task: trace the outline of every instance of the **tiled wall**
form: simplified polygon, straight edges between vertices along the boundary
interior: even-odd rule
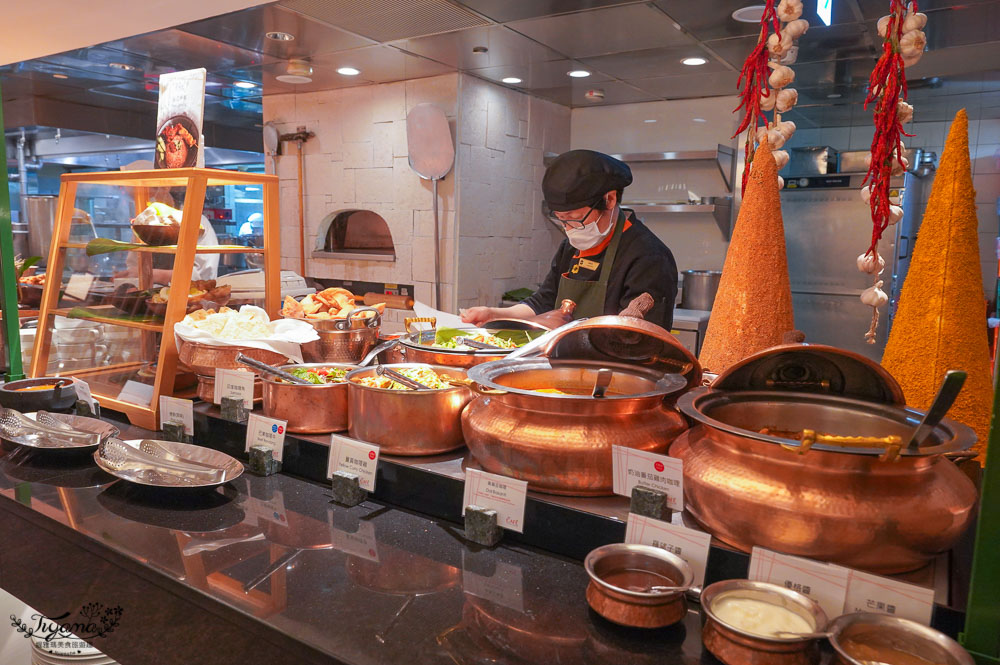
[[[568,151],[570,142],[570,112],[567,108],[494,85],[474,77],[462,75],[459,82],[458,175],[459,244],[458,249],[458,306],[465,307],[481,304],[497,305],[504,291],[521,287],[535,288],[548,270],[555,250],[564,235],[541,215],[541,182],[544,172],[543,155]]]
[[[405,116],[414,105],[430,101],[443,109],[451,122],[456,139],[456,165],[439,185],[442,294],[441,309],[455,311],[458,305],[497,304],[503,291],[522,286],[534,287],[542,278],[561,236],[539,213],[543,153],[565,151],[569,144],[569,109],[463,75],[453,74],[402,82],[304,94],[265,96],[263,120],[276,122],[282,134],[303,125],[317,135],[305,144],[306,273],[312,277],[414,283],[417,299],[429,305],[434,297],[432,183],[419,178],[408,165]],[[350,208],[365,208],[380,214],[389,225],[397,255],[395,263],[311,258],[322,220],[331,213]],[[297,154],[295,144],[286,144],[278,165],[280,182],[282,267],[299,270]],[[399,323],[400,313],[391,313],[386,322]]]
[[[969,137],[979,228],[979,243],[982,278],[986,296],[992,300],[996,286],[997,263],[995,244],[1000,224],[998,213],[998,199],[1000,195],[1000,119],[984,119],[969,120]],[[787,145],[794,147],[828,145],[840,150],[866,150],[870,148],[874,129],[870,124],[862,126],[799,130]],[[913,137],[903,139],[906,146],[935,152],[940,160],[951,122],[913,122],[907,130]],[[929,180],[924,190],[925,198],[930,195],[933,176],[928,176]],[[918,105],[916,111],[918,118],[920,110]]]

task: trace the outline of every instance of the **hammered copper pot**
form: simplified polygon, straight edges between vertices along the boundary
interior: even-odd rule
[[[287,431],[293,433],[309,433],[313,434],[343,431],[348,428],[348,399],[346,382],[306,385],[291,384],[270,376],[266,376],[261,378],[263,383],[263,412],[266,417],[276,418],[287,422]],[[300,365],[286,365],[281,368],[286,371],[295,368],[317,368],[321,367],[345,369],[349,371],[356,368],[353,364],[316,363]]]
[[[469,378],[480,387],[481,396],[468,405],[462,415],[462,428],[467,445],[484,470],[528,481],[531,489],[547,493],[584,496],[608,495],[612,494],[612,445],[618,445],[662,454],[673,439],[688,426],[682,416],[664,402],[664,398],[684,388],[686,380],[680,376],[618,363],[538,359],[515,359],[479,365],[469,369]],[[606,398],[590,397],[597,377],[601,369],[613,371]],[[536,389],[556,389],[575,394],[555,394],[540,392]]]
[[[268,350],[245,346],[218,346],[182,340],[178,351],[180,363],[199,376],[214,376],[216,369],[251,369],[236,361],[236,357],[241,354],[269,365],[284,365],[290,360],[282,354]]]
[[[351,310],[345,319],[296,319],[311,324],[319,336],[318,340],[302,344],[303,359],[308,363],[357,363],[378,343],[381,320],[381,315],[374,307],[364,307]],[[367,312],[374,312],[374,316],[367,318],[359,316]]]
[[[884,448],[855,448],[817,444],[802,454],[797,440],[758,433],[763,428],[797,431],[808,429],[843,435],[908,437],[923,414],[903,407],[829,395],[770,391],[731,392],[700,388],[681,397],[678,404],[684,413],[699,423],[674,441],[669,454],[684,461],[685,510],[712,535],[744,551],[756,546],[887,575],[917,569],[952,546],[972,522],[977,493],[971,481],[942,453],[968,449],[976,438],[969,428],[946,418],[934,429],[923,449],[903,452],[895,461],[884,460]]]

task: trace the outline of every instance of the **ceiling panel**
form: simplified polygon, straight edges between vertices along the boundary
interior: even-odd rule
[[[633,81],[634,85],[651,94],[667,99],[675,99],[729,95],[733,95],[737,93],[736,85],[739,73],[727,71],[722,72],[651,78]]]
[[[179,29],[280,59],[301,58],[373,45],[373,41],[305,17],[295,12],[276,5],[270,5],[183,25]],[[295,38],[290,41],[278,41],[266,38],[265,34],[272,31],[286,32]]]
[[[306,16],[380,42],[384,42],[452,31],[488,24],[488,21],[460,6],[444,0],[282,0],[281,5]]]
[[[658,100],[660,97],[618,81],[596,82],[589,86],[568,85],[551,88],[533,89],[532,94],[562,105],[578,107],[644,102]],[[588,100],[585,96],[588,90],[596,89],[602,91],[605,96],[603,100],[598,101]]]
[[[656,0],[655,4],[697,39],[701,41],[759,34],[760,24],[741,23],[730,17],[735,10],[749,5],[763,4],[757,0],[711,0],[707,3],[689,0]],[[833,3],[832,22],[836,24],[841,23],[852,23],[862,19],[852,9],[853,0],[839,0]],[[815,12],[815,3],[806,1],[804,5],[803,17],[812,25],[823,24]],[[883,4],[887,4],[886,0],[880,0]]]
[[[497,22],[506,22],[585,10],[596,8],[637,2],[635,0],[458,0],[459,4],[463,5]]]
[[[718,61],[707,51],[696,45],[662,49],[653,49],[581,59],[585,66],[624,80],[629,80],[678,75],[687,75],[696,72],[700,74],[723,71],[732,71],[732,67]],[[689,66],[681,63],[681,59],[692,56],[703,57],[708,63],[698,66]]]
[[[534,63],[524,66],[508,66],[470,70],[474,74],[490,81],[499,82],[505,77],[516,77],[522,79],[521,83],[511,86],[520,89],[557,89],[565,87],[569,87],[586,90],[591,84],[612,80],[610,77],[598,71],[592,71],[591,76],[583,78],[574,78],[567,76],[568,71],[580,69],[588,70],[580,61],[562,60]]]
[[[504,26],[489,26],[430,36],[392,42],[392,45],[414,54],[423,56],[450,66],[466,70],[508,66],[524,66],[532,63],[562,59],[566,57]],[[488,49],[485,53],[472,52],[474,47],[484,47]]]
[[[144,58],[149,61],[168,64],[172,68],[178,70],[206,67],[213,71],[263,64],[275,60],[273,56],[265,56],[259,53],[232,45],[220,43],[212,39],[177,29],[170,29],[155,33],[138,36],[105,44],[106,47],[125,52],[134,57]]]
[[[870,57],[873,65],[875,61],[875,50],[871,43],[870,37],[861,24],[842,24],[829,27],[823,26],[811,26],[808,32],[798,40],[798,48],[797,63],[804,63],[864,57]],[[746,58],[757,44],[757,36],[746,36],[705,42],[705,46],[713,51],[734,67],[741,68]]]
[[[694,45],[694,40],[675,27],[674,22],[660,11],[647,4],[632,4],[552,17],[513,22],[509,24],[511,28],[570,57],[577,58],[598,56],[606,54],[654,48]]]
[[[952,0],[919,0],[918,5],[921,12],[930,12],[942,10],[948,10],[957,6],[962,7],[973,5],[988,4],[996,0],[962,0],[959,4]],[[876,20],[880,17],[888,13],[888,2],[885,0],[854,0],[859,4],[865,20]]]
[[[132,54],[102,45],[53,55],[31,62],[70,68],[94,80],[110,81],[127,80],[141,80],[146,73],[157,75],[164,71],[172,71],[169,63],[138,54]],[[112,62],[136,68],[130,72],[113,67]]]

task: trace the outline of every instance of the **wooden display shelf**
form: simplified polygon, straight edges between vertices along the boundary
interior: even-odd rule
[[[232,245],[219,245],[217,246],[198,246],[194,249],[196,254],[263,254],[265,249]],[[177,254],[179,248],[175,245],[155,246],[146,245],[117,251],[125,251],[164,254]],[[86,249],[87,243],[82,243],[67,242],[61,244],[61,248],[72,249]]]
[[[67,318],[97,322],[155,332],[160,332],[163,328],[164,319],[160,317],[139,317],[125,318],[129,315],[109,316],[102,316],[101,312],[118,312],[112,305],[95,305],[93,306],[79,306],[71,308],[60,308],[50,311],[49,315],[59,315]],[[78,312],[82,311],[93,313],[90,315],[82,315],[78,313],[70,317],[70,312]]]

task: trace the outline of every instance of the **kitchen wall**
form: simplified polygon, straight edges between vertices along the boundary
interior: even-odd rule
[[[421,180],[408,165],[405,116],[414,105],[428,101],[442,108],[450,120],[456,140],[456,165],[439,186],[442,293],[442,309],[455,311],[458,305],[497,304],[504,291],[521,286],[533,287],[542,279],[561,236],[539,213],[543,153],[568,150],[570,119],[569,109],[463,75],[451,74],[409,81],[303,94],[264,96],[263,120],[276,122],[282,134],[303,126],[317,134],[304,145],[306,250],[306,273],[312,277],[415,284],[416,299],[429,304],[433,298],[433,199],[430,181]],[[353,208],[369,209],[384,217],[391,231],[397,258],[395,262],[337,260],[311,257],[322,231],[320,224],[330,213]],[[297,150],[295,144],[286,144],[277,169],[280,181],[282,268],[299,271]],[[398,324],[401,314],[392,312],[387,320]]]
[[[982,277],[986,298],[993,299],[996,287],[997,263],[995,244],[1000,226],[998,215],[998,199],[1000,195],[1000,119],[978,119],[977,109],[970,108],[969,137],[979,230],[979,243]],[[829,146],[842,150],[869,150],[875,128],[864,117],[855,126],[799,130],[786,145],[792,147]],[[936,152],[939,160],[951,125],[951,120],[939,122],[914,122],[906,129],[913,137],[903,139],[906,146]],[[933,174],[924,190],[925,200],[930,194]],[[919,118],[920,109],[918,104],[915,116]]]
[[[730,138],[735,131],[737,119],[731,110],[739,104],[734,96],[573,109],[571,148],[587,148],[609,153],[653,152],[714,149],[718,144],[736,147],[736,140]],[[646,213],[639,216],[672,250],[679,269],[722,269],[728,244],[711,214],[695,213],[654,214]],[[728,193],[715,165],[707,162],[651,163],[632,168],[638,184],[625,190],[624,199],[626,203],[638,196],[647,200],[654,195],[638,183],[639,177],[654,178],[667,190],[658,194],[668,199],[686,199],[687,189],[701,196],[722,196]]]

